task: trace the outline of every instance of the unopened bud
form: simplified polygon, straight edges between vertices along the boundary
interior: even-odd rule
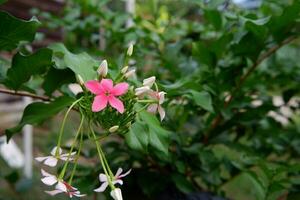
[[[106,60],[103,60],[100,65],[97,71],[98,73],[101,77],[105,77],[107,75],[108,71],[108,64]]]
[[[150,92],[150,87],[148,86],[145,86],[137,88],[135,90],[135,95],[138,96],[148,92],[149,90]]]
[[[121,69],[121,73],[124,74],[128,71],[128,66],[126,66]]]
[[[146,79],[143,80],[143,86],[149,86],[151,88],[154,83],[156,79],[155,75],[154,77],[153,75],[152,77],[150,77]]]
[[[79,75],[77,75],[77,79],[79,83],[79,84],[83,86],[84,85],[84,81],[82,77]]]
[[[125,73],[124,75],[127,79],[128,78],[134,75],[136,70],[134,69],[132,70],[131,70]]]
[[[111,126],[113,127],[109,128],[109,132],[112,133],[118,130],[119,128],[119,126],[115,125],[117,126]]]
[[[133,44],[131,43],[128,48],[127,53],[128,56],[131,56],[133,52]]]

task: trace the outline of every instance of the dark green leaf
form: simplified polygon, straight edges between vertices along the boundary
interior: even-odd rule
[[[136,122],[131,126],[130,130],[126,135],[125,137],[126,141],[130,148],[143,152],[146,152],[148,147],[149,141],[149,132],[148,128],[146,124],[140,122]]]
[[[5,12],[1,11],[0,12],[0,50],[11,50],[17,47],[20,41],[29,41],[29,42],[33,41],[37,29],[40,23],[39,22],[36,18],[32,18],[31,20],[27,21],[16,18]]]
[[[46,49],[41,49],[35,53],[31,55],[27,56],[24,56],[19,53],[18,53],[14,56],[12,61],[12,65],[7,72],[7,78],[6,85],[11,88],[15,90],[19,89],[22,84],[30,80],[31,76],[34,75],[41,74],[45,73],[48,67],[52,65],[52,51],[49,49],[44,48]]]
[[[205,19],[211,23],[215,28],[216,29],[218,30],[222,28],[222,17],[219,11],[217,10],[205,10],[204,15]]]

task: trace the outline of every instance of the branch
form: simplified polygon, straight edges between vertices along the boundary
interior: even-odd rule
[[[236,93],[238,92],[242,85],[245,81],[251,74],[264,60],[268,58],[272,55],[279,49],[285,45],[296,39],[296,36],[290,36],[290,37],[281,42],[281,43],[274,46],[269,49],[259,57],[256,61],[243,76],[241,76],[236,86],[232,91],[230,96],[229,97],[228,101],[224,102],[224,108],[227,108],[232,101],[235,96]],[[208,143],[209,136],[210,134],[209,133],[213,130],[220,124],[222,120],[222,116],[220,112],[213,120],[207,134],[205,134],[203,142],[206,144]]]
[[[41,96],[34,94],[23,91],[16,91],[3,88],[0,88],[0,93],[10,94],[13,95],[20,96],[24,96],[31,97],[35,99],[39,99],[44,101],[48,101],[52,100],[50,98],[45,96]]]

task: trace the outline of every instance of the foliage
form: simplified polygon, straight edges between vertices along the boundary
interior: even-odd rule
[[[127,186],[126,194],[135,193],[137,188],[150,199],[158,199],[159,193],[173,186],[184,193],[206,190],[231,198],[244,199],[278,199],[285,196],[289,199],[299,199],[299,158],[300,150],[299,87],[300,67],[297,59],[299,54],[300,4],[297,0],[281,1],[265,0],[257,10],[242,10],[227,1],[210,1],[206,3],[195,1],[184,1],[177,3],[170,1],[138,1],[133,27],[126,28],[125,24],[129,14],[114,11],[120,4],[107,2],[100,5],[78,0],[68,4],[62,17],[52,16],[48,13],[35,12],[42,17],[42,24],[48,28],[63,27],[66,31],[64,44],[53,44],[47,50],[43,49],[29,55],[24,55],[20,52],[15,54],[3,82],[8,88],[25,90],[34,93],[42,89],[45,96],[58,100],[53,94],[58,91],[65,97],[71,96],[66,84],[75,82],[75,74],[79,74],[86,80],[93,78],[94,73],[89,73],[100,64],[97,60],[104,55],[109,61],[112,71],[122,68],[123,56],[119,56],[131,40],[136,43],[131,66],[136,67],[138,75],[144,77],[154,75],[163,81],[158,85],[167,92],[167,117],[162,128],[152,115],[142,113],[125,136],[120,135],[122,140],[107,141],[104,146],[112,151],[108,156],[115,168],[125,161],[128,167],[133,167],[133,175]],[[7,34],[0,32],[0,50],[21,49],[21,39],[31,42],[36,28],[36,21],[21,21],[1,11],[0,16],[0,28],[9,23],[24,24],[20,34]],[[37,102],[25,109],[23,119],[29,118],[33,112],[38,121],[21,121],[21,127],[25,123],[38,123],[47,116],[34,112]],[[98,49],[100,23],[105,31],[106,47],[103,51]],[[26,62],[29,58],[32,65],[26,68],[26,73],[19,73],[20,68],[18,63]],[[33,89],[27,81],[42,78],[43,83]],[[82,173],[88,171],[87,177],[95,175],[94,171],[87,166],[83,166],[78,170]],[[51,62],[48,56],[43,57],[39,55],[41,51],[48,51],[52,56]],[[69,104],[60,104],[51,115],[64,108]],[[79,185],[87,185],[88,179],[77,180]],[[1,34],[5,34],[9,39],[1,43]],[[279,104],[273,99],[282,99]],[[59,78],[60,73],[65,73],[64,77]],[[89,154],[85,157],[90,158],[94,154]],[[76,54],[71,52],[89,52]]]

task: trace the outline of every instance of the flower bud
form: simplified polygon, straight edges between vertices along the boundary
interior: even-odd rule
[[[113,127],[109,128],[109,132],[112,133],[118,130],[119,128],[119,126],[115,125],[117,126],[111,126]]]
[[[77,80],[80,84],[81,85],[83,86],[84,85],[84,81],[82,77],[79,75],[77,75]]]
[[[153,76],[151,77],[150,77],[146,79],[143,80],[143,86],[147,86],[151,88],[154,83],[156,79],[156,78],[157,77]]]
[[[113,189],[110,193],[110,194],[114,200],[123,200],[122,195],[121,189],[117,188]]]
[[[134,69],[133,69],[129,71],[124,74],[125,77],[128,78],[134,75],[136,70]]]
[[[128,66],[125,66],[125,67],[121,69],[121,73],[124,74],[128,71]]]
[[[135,90],[135,95],[138,96],[148,92],[149,90],[150,92],[150,87],[148,86],[145,86],[137,88]]]
[[[128,56],[131,56],[133,52],[133,44],[131,43],[128,48],[127,53]]]
[[[97,71],[98,73],[101,77],[105,77],[107,75],[108,71],[108,65],[106,60],[103,60],[100,65]]]

